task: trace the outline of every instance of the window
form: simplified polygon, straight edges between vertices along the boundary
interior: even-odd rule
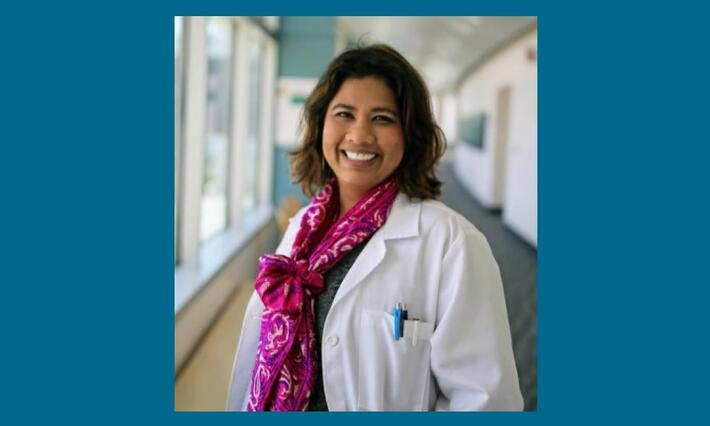
[[[206,29],[207,41],[207,110],[206,125],[207,131],[205,143],[201,203],[200,240],[204,241],[225,228],[227,224],[227,195],[229,140],[233,34],[231,21],[221,18],[209,18]]]
[[[181,159],[181,149],[183,112],[182,108],[183,90],[183,64],[184,60],[183,56],[183,30],[184,24],[183,17],[174,17],[174,37],[175,69],[174,116],[175,120],[174,127],[174,168],[175,166],[174,198],[174,263],[177,263],[178,257],[178,207],[180,191]]]
[[[276,42],[252,19],[241,17],[195,17],[174,17],[175,54],[175,202],[176,233],[175,295],[176,313],[204,286],[209,284],[242,247],[250,246],[251,236],[271,221],[271,206],[261,202],[271,200],[272,146],[271,112],[274,107],[276,56]]]
[[[273,110],[275,58],[275,41],[252,20],[241,17],[174,17],[175,47],[175,94],[174,98],[175,116],[175,253],[176,265],[189,265],[212,245],[219,245],[261,213],[262,202],[270,200],[271,178],[271,117],[266,111]]]

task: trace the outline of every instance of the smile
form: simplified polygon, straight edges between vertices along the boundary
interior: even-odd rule
[[[359,152],[348,150],[344,150],[342,151],[349,160],[356,161],[366,162],[374,159],[378,155],[374,153]]]

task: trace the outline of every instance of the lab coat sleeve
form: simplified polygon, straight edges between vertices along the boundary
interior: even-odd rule
[[[227,401],[227,411],[245,411],[251,377],[259,341],[261,317],[264,308],[263,304],[256,291],[253,291],[246,309],[235,356]],[[299,226],[303,210],[292,219],[276,251],[277,254],[288,255]]]
[[[435,409],[458,411],[504,411],[523,410],[523,405],[514,358],[500,272],[485,237],[474,229],[464,229],[444,254],[437,306],[437,324],[431,339],[431,369],[439,389]]]
[[[227,408],[228,411],[241,411],[245,410],[252,370],[254,365],[259,340],[260,324],[260,317],[263,310],[263,304],[255,291],[251,295],[245,314],[240,334],[231,377],[230,388],[228,393]]]

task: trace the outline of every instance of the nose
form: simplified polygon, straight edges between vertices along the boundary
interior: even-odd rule
[[[370,144],[375,142],[375,135],[371,126],[369,122],[364,122],[354,123],[347,133],[347,140],[352,143],[359,144]]]

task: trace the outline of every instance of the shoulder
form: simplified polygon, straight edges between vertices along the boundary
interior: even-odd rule
[[[440,201],[435,200],[414,201],[420,204],[420,231],[422,235],[431,234],[442,234],[452,241],[461,238],[485,239],[482,233],[469,220]]]
[[[307,210],[310,205],[311,204],[307,204],[307,205],[301,208],[294,216],[289,219],[289,226],[293,226],[300,227],[300,223],[302,219],[303,216]]]
[[[481,232],[469,221],[463,216],[441,202],[436,200],[413,200],[400,193],[396,200],[388,220],[384,227],[384,239],[402,238],[426,251],[426,256],[443,257],[452,250],[456,251],[460,247],[483,248],[488,247],[488,242]],[[412,240],[408,237],[417,237]]]
[[[308,205],[299,210],[294,216],[288,219],[289,223],[279,244],[276,250],[276,254],[288,255],[294,240],[299,229],[302,218],[306,211],[308,207]]]

